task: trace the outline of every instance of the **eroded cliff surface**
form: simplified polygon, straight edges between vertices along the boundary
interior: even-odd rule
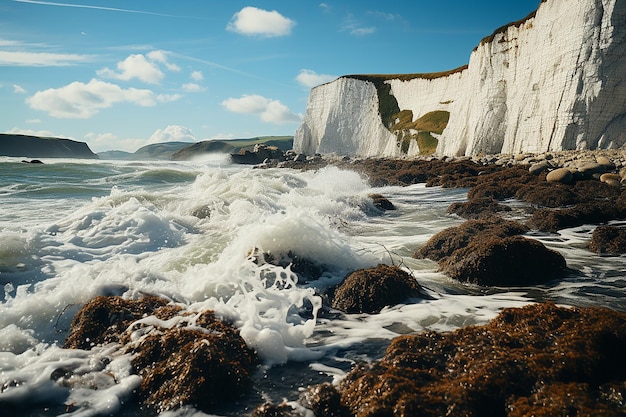
[[[620,148],[626,144],[626,2],[622,0],[546,0],[528,17],[500,28],[481,42],[471,54],[468,66],[447,73],[424,75],[346,76],[311,90],[305,117],[295,136],[294,150],[305,153],[333,153],[341,155],[384,156],[415,155],[435,152],[441,155],[473,155],[484,153],[538,152],[577,149]],[[437,122],[446,121],[433,128],[433,114]]]

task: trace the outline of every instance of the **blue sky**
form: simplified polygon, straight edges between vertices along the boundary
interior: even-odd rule
[[[134,151],[145,144],[175,140],[192,141],[294,134],[306,109],[310,88],[346,74],[443,72],[468,63],[470,53],[480,40],[501,26],[524,17],[537,8],[540,0],[516,0],[512,2],[489,0],[451,0],[447,1],[391,0],[386,2],[366,0],[291,1],[187,0],[68,0],[62,1],[0,0],[0,132],[64,137],[88,143],[94,153],[114,149]]]

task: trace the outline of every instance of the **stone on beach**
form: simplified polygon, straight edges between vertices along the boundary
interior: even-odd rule
[[[256,354],[248,348],[236,329],[231,325],[216,318],[213,312],[208,310],[201,313],[189,313],[161,298],[153,296],[146,296],[138,300],[127,300],[120,297],[97,297],[83,307],[76,315],[64,347],[78,349],[91,349],[97,345],[116,343],[120,345],[120,353],[133,353],[132,366],[142,380],[138,393],[142,403],[160,413],[187,405],[209,412],[217,406],[240,396],[250,384],[250,374],[256,363]],[[172,327],[156,325],[169,320],[175,320],[178,324]],[[140,329],[144,334],[139,339],[132,338],[130,334]],[[155,316],[148,324],[140,321],[149,316]]]
[[[594,230],[590,244],[590,250],[594,252],[605,254],[622,254],[626,253],[626,228],[622,228],[615,226],[599,226]]]
[[[421,288],[414,277],[398,267],[381,264],[374,268],[358,270],[350,274],[338,285],[333,294],[332,307],[338,310],[348,313],[375,313],[387,306],[393,306],[410,298],[420,296]]]
[[[390,416],[401,417],[454,415],[459,416],[597,415],[618,416],[624,413],[623,399],[626,395],[626,361],[623,354],[626,349],[626,314],[603,308],[564,308],[548,303],[505,309],[487,325],[466,327],[449,333],[426,332],[394,339],[381,360],[372,364],[359,364],[345,377],[336,389],[341,398],[341,406],[349,408],[349,415],[357,417]]]
[[[548,173],[546,177],[546,181],[551,182],[557,182],[565,184],[571,183],[573,179],[573,174],[569,169],[563,168],[558,168]]]

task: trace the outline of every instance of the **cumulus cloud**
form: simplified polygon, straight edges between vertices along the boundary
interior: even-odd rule
[[[206,90],[206,88],[202,86],[195,83],[187,83],[182,85],[182,87],[183,91],[188,92],[201,92]]]
[[[204,78],[203,73],[200,71],[193,71],[191,75],[192,80],[196,81],[197,82],[202,81]]]
[[[127,102],[144,107],[156,105],[160,98],[150,90],[130,88],[125,90],[119,86],[96,79],[92,79],[89,83],[73,82],[60,88],[53,88],[41,91],[26,99],[27,104],[33,109],[47,112],[51,116],[56,118],[81,119],[89,118],[96,114],[102,109],[110,107],[116,103]]]
[[[16,84],[13,84],[13,89],[14,93],[19,94],[25,94],[26,92],[26,90],[22,87]]]
[[[157,51],[152,51],[147,54],[148,58],[153,61],[159,62],[165,66],[169,71],[178,72],[181,70],[179,66],[175,64],[169,62],[168,56],[166,51],[156,50]]]
[[[164,77],[164,74],[156,63],[147,59],[143,54],[132,54],[122,61],[117,63],[117,72],[107,67],[97,71],[97,75],[104,78],[109,78],[126,81],[136,78],[144,82],[151,84],[159,84]]]
[[[244,95],[240,98],[229,98],[221,103],[225,108],[232,112],[247,114],[258,114],[263,121],[271,123],[280,124],[296,122],[301,122],[302,116],[294,113],[286,106],[279,101],[266,98],[259,95]]]
[[[328,74],[317,74],[314,70],[302,69],[296,78],[297,81],[304,86],[311,88],[316,86],[322,84],[332,81],[337,78],[337,76]]]
[[[114,150],[118,150],[132,152],[145,145],[145,138],[141,139],[133,138],[121,138],[112,133],[96,133],[90,132],[84,136],[84,141],[88,143],[90,148],[94,152],[100,152]]]
[[[183,126],[175,125],[169,125],[163,129],[157,129],[148,140],[147,144],[151,144],[169,142],[195,142],[196,140],[190,129]]]
[[[276,37],[289,35],[296,22],[282,15],[276,11],[268,11],[254,7],[248,6],[235,13],[231,21],[227,26],[228,30],[245,35],[255,36]]]

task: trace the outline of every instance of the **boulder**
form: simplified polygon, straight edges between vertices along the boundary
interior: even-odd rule
[[[454,203],[449,206],[447,212],[450,214],[456,214],[461,217],[467,219],[477,219],[486,216],[491,216],[497,213],[511,211],[511,208],[498,202],[492,198],[485,197],[483,198],[475,198],[465,202]]]
[[[390,266],[381,264],[374,268],[358,270],[348,275],[337,287],[334,292],[331,305],[336,309],[348,313],[375,313],[387,306],[392,306],[400,303],[411,297],[423,296],[421,287],[413,276],[396,266]]]
[[[390,202],[387,198],[380,194],[371,194],[367,196],[373,201],[374,206],[378,209],[382,211],[387,211],[396,210],[396,208],[391,201]]]
[[[626,216],[626,210],[620,208],[616,204],[606,201],[599,201],[576,204],[575,206],[561,209],[541,209],[534,212],[531,218],[527,222],[528,226],[534,229],[546,232],[556,232],[563,229],[580,226],[586,224],[598,224]]]
[[[447,334],[430,331],[394,338],[381,360],[372,364],[358,364],[335,389],[340,397],[340,406],[348,408],[350,416],[361,417],[388,416],[404,417],[423,416],[564,416],[585,415],[620,416],[624,414],[623,399],[626,393],[626,314],[603,308],[564,308],[547,303],[505,309],[487,325],[465,327]]]
[[[615,226],[598,226],[593,233],[589,248],[591,251],[603,254],[622,254],[626,253],[626,228],[622,228]]]
[[[547,161],[544,161],[537,163],[530,166],[528,170],[532,175],[539,175],[547,171],[551,168],[551,166]]]
[[[135,354],[132,364],[135,370],[142,378],[139,393],[145,405],[159,413],[180,408],[185,405],[190,405],[207,413],[241,396],[251,385],[250,375],[255,365],[256,357],[253,351],[249,349],[234,327],[217,319],[211,311],[206,311],[196,318],[195,325],[200,326],[202,330],[187,328],[160,329],[128,347],[129,351]]]
[[[231,325],[217,319],[212,311],[197,313],[185,312],[180,306],[169,304],[167,300],[152,296],[146,296],[138,300],[129,300],[118,297],[98,297],[85,305],[77,314],[72,322],[71,331],[63,347],[75,349],[89,349],[98,344],[119,343],[121,352],[133,354],[132,366],[142,380],[138,393],[143,405],[159,413],[189,405],[207,412],[240,396],[250,384],[250,374],[256,363],[256,354],[248,348],[236,329]],[[150,327],[139,320],[151,315],[160,320],[165,321],[178,318],[176,327],[160,327],[152,321]],[[144,334],[139,338],[131,338],[132,331],[141,330]],[[64,377],[66,371],[58,369],[54,376],[59,379]]]
[[[518,235],[525,233],[530,229],[517,222],[504,220],[497,218],[483,218],[476,220],[469,220],[458,226],[445,229],[431,237],[426,244],[419,249],[414,255],[415,258],[427,258],[439,262],[450,256],[456,251],[462,249],[470,244],[475,240],[481,240],[489,238],[500,238]]]
[[[471,244],[456,251],[450,256],[440,263],[441,270],[450,277],[459,281],[486,286],[524,286],[546,282],[563,277],[567,271],[565,259],[558,252],[548,249],[539,241],[520,236],[502,237],[475,239]]]
[[[573,179],[573,174],[569,169],[565,168],[558,168],[548,173],[546,177],[546,181],[551,182],[556,182],[566,184],[570,184]]]

